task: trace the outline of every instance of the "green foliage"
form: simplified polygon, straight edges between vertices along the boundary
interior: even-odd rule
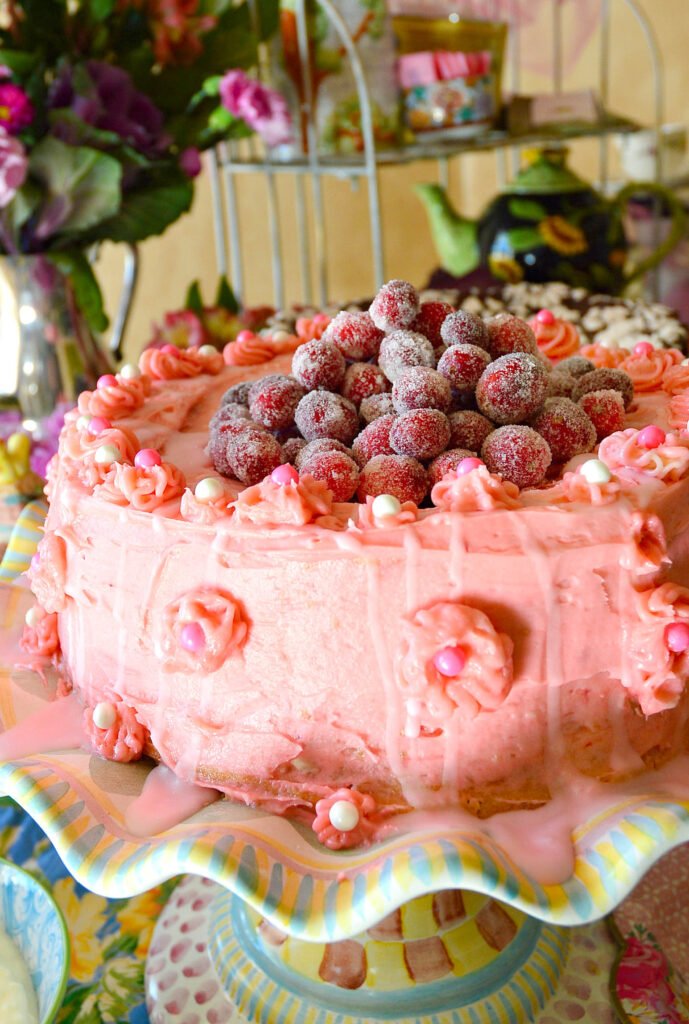
[[[511,228],[505,233],[513,252],[518,253],[530,250],[544,244],[544,241],[537,229],[529,227]]]
[[[543,205],[534,200],[520,197],[510,197],[508,204],[509,211],[512,216],[520,219],[538,222],[547,217],[547,212]]]
[[[68,279],[73,290],[75,302],[85,315],[91,327],[96,331],[104,331],[108,325],[108,320],[103,307],[102,296],[89,261],[81,248],[48,253],[48,258]]]
[[[188,290],[185,300],[184,307],[199,315],[203,312],[203,303],[198,280],[194,280]]]
[[[83,232],[116,213],[120,205],[122,168],[116,159],[89,147],[70,146],[48,135],[34,149],[29,160],[29,172],[33,180],[40,183],[44,192],[38,217],[37,236],[44,238],[43,225],[50,229],[50,234]]]

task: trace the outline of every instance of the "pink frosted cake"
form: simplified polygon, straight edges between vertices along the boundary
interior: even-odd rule
[[[50,511],[30,580],[39,605],[30,612],[24,641],[32,650],[53,653],[83,703],[87,739],[106,757],[127,761],[148,753],[183,777],[243,801],[308,818],[320,840],[335,849],[368,840],[391,815],[415,809],[462,808],[478,816],[543,804],[575,779],[620,780],[657,768],[688,749],[689,589],[689,367],[678,350],[579,348],[576,330],[543,312],[529,325],[509,315],[483,320],[435,302],[420,307],[412,286],[393,281],[378,294],[369,313],[346,313],[300,326],[300,337],[261,338],[245,332],[225,349],[150,350],[115,377],[104,377],[69,416],[48,479]]]

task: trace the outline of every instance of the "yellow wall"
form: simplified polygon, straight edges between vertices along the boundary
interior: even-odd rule
[[[150,336],[150,324],[168,310],[181,305],[188,283],[197,277],[208,300],[213,296],[217,279],[209,185],[205,175],[198,181],[194,209],[159,238],[150,240],[142,246],[140,281],[127,338],[127,350],[130,355],[138,352]],[[420,286],[436,262],[423,211],[410,189],[415,182],[435,179],[436,167],[428,161],[381,171],[380,177],[387,276],[404,276]],[[328,180],[325,187],[330,296],[342,300],[370,294],[372,278],[365,185],[354,191],[348,183]],[[651,71],[642,33],[621,0],[610,0],[614,11],[610,107],[618,112],[647,122],[652,117]],[[689,0],[638,0],[652,22],[663,55],[666,122],[689,122]],[[243,236],[245,240],[245,300],[252,305],[272,300],[268,236],[265,212],[265,182],[258,177],[242,181],[239,193]],[[497,188],[495,156],[475,155],[451,161],[450,180],[452,199],[467,212],[476,214]],[[292,182],[280,181],[280,195],[287,210],[283,225],[285,275],[288,299],[299,299],[298,265],[291,242],[295,231]],[[122,256],[115,246],[105,247],[99,268],[110,312],[116,305]],[[591,45],[564,87],[580,88],[597,84],[596,47]],[[573,146],[572,162],[579,172],[595,178],[598,143],[587,139]],[[523,83],[527,90],[546,89],[545,81],[532,76]]]

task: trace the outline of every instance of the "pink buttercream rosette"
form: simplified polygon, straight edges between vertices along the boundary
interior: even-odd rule
[[[659,586],[646,589],[635,594],[635,604],[638,620],[631,629],[631,635],[625,638],[625,651],[628,669],[624,684],[637,701],[645,715],[651,715],[676,706],[684,690],[689,668],[689,653],[672,651],[668,646],[666,638],[667,628],[677,622],[689,623],[689,590],[677,583],[665,582]]]
[[[626,372],[633,382],[635,393],[649,393],[663,389],[665,377],[670,370],[682,361],[683,355],[678,349],[652,349],[651,351],[633,352],[625,358],[618,368]]]
[[[486,614],[477,609],[455,602],[440,602],[419,611],[402,625],[403,638],[397,656],[397,680],[407,711],[405,734],[411,737],[417,736],[425,729],[432,732],[439,727],[458,710],[464,715],[473,717],[483,710],[494,710],[502,704],[511,688],[513,675],[512,656],[513,644],[509,636],[497,632]],[[446,647],[460,647],[467,659],[460,674],[454,677],[441,675],[434,664],[434,656]]]
[[[665,375],[663,382],[663,390],[671,396],[675,396],[689,392],[689,365],[681,363],[672,367]]]
[[[228,519],[233,513],[233,503],[230,495],[225,492],[217,497],[202,500],[196,497],[194,493],[190,488],[186,488],[182,496],[180,506],[180,515],[185,521],[208,526],[212,525],[224,519]]]
[[[245,641],[248,633],[248,626],[241,607],[230,594],[218,588],[208,587],[198,587],[164,607],[159,619],[160,627],[159,644],[164,656],[163,668],[167,671],[198,671],[213,672],[222,666],[226,659],[235,653]],[[199,625],[203,635],[203,641],[197,650],[187,650],[182,642],[184,627],[192,624]]]
[[[620,492],[620,483],[614,477],[604,483],[591,482],[579,471],[574,472],[564,472],[562,479],[554,487],[565,497],[567,501],[585,503],[594,506],[602,506],[616,502]]]
[[[149,467],[139,467],[129,464],[115,463],[110,467],[101,484],[95,487],[94,495],[113,504],[130,507],[139,511],[152,512],[184,493],[185,481],[181,470],[169,463],[163,463]]]
[[[60,649],[60,644],[57,625],[57,616],[56,612],[48,613],[36,602],[33,606],[34,616],[37,620],[34,626],[26,624],[23,629],[20,643],[23,649],[32,655],[49,658],[58,653]]]
[[[112,702],[117,715],[114,724],[107,729],[99,728],[93,721],[93,710],[90,706],[84,709],[84,728],[86,735],[96,752],[108,760],[125,763],[141,759],[147,739],[147,729],[137,721],[135,710],[121,700]]]
[[[150,378],[144,376],[137,378],[128,379],[117,376],[115,384],[98,388],[93,391],[85,391],[80,394],[78,400],[78,410],[80,414],[98,416],[113,420],[119,417],[128,415],[137,410],[143,405],[146,396],[150,390]]]
[[[139,359],[139,368],[142,373],[149,376],[153,381],[184,379],[195,377],[203,373],[214,375],[219,373],[223,365],[222,355],[218,352],[208,353],[202,352],[197,348],[190,348],[183,350],[174,349],[169,345],[161,349],[155,348],[144,349]]]
[[[431,499],[434,505],[443,511],[464,512],[486,511],[501,509],[514,509],[519,507],[519,487],[508,481],[504,481],[500,475],[490,473],[486,467],[482,465],[465,474],[459,475],[454,471],[450,471],[432,488]]]
[[[67,560],[65,540],[54,533],[46,533],[41,540],[32,559],[29,573],[33,592],[39,603],[46,612],[50,613],[62,611],[66,607],[67,597],[65,593]]]
[[[316,522],[322,517],[330,517],[333,508],[332,495],[326,484],[307,475],[286,484],[276,483],[268,476],[260,483],[245,489],[239,494],[234,506],[233,525],[248,523],[259,526],[290,525],[301,526]]]
[[[359,793],[356,789],[341,788],[329,796],[318,801],[315,806],[316,816],[311,826],[322,844],[333,850],[352,848],[371,840],[376,827],[370,818],[376,811],[376,804],[372,795]],[[355,805],[360,818],[354,829],[346,831],[338,831],[329,819],[330,811],[337,801],[344,801]]]
[[[582,347],[577,354],[590,360],[598,368],[618,368],[628,356],[628,350],[617,346],[612,347],[603,345],[600,343],[594,343]]]
[[[94,436],[86,429],[80,430],[73,421],[66,423],[61,436],[59,461],[55,465],[56,470],[74,474],[83,485],[90,490],[103,482],[111,468],[110,463],[99,463],[96,459],[96,453],[101,446],[112,445],[117,448],[124,462],[132,462],[140,446],[137,438],[134,432],[124,427],[114,427],[107,428]]]
[[[251,366],[260,365],[271,360],[279,355],[294,352],[304,342],[301,338],[291,335],[284,338],[272,338],[259,335],[244,334],[239,339],[227,343],[223,350],[223,359],[225,364],[233,366]]]
[[[393,515],[375,516],[373,512],[373,504],[375,499],[367,495],[365,503],[359,504],[358,511],[357,528],[364,530],[392,528],[410,524],[416,522],[418,518],[418,507],[413,501],[407,501],[402,504],[399,512]]]
[[[528,322],[535,334],[539,349],[551,362],[556,363],[578,352],[580,345],[580,337],[577,328],[570,322],[557,318],[551,323],[543,323],[536,315]]]
[[[664,525],[657,515],[636,510],[631,514],[629,522],[629,542],[620,559],[622,567],[631,571],[635,577],[644,577],[654,574],[669,561]]]
[[[630,428],[614,433],[603,439],[599,445],[598,456],[619,478],[637,484],[642,484],[651,478],[669,483],[673,483],[684,477],[689,470],[689,441],[673,433],[667,434],[664,442],[656,448],[649,448],[639,444],[640,430]]]

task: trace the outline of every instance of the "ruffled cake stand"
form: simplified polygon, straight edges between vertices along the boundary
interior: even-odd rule
[[[182,872],[196,877],[183,880],[158,923],[148,960],[148,995],[153,1024],[250,1021],[265,1024],[358,1024],[365,1021],[398,1021],[440,1024],[495,1024],[539,1020],[546,1004],[549,1023],[560,1019],[550,1011],[560,978],[567,978],[569,952],[586,926],[583,939],[591,943],[597,921],[614,908],[659,857],[689,837],[689,803],[646,795],[625,798],[574,830],[574,872],[564,884],[540,885],[517,867],[498,843],[477,832],[431,826],[401,833],[367,849],[333,852],[320,845],[310,830],[279,817],[219,800],[157,836],[132,835],[127,823],[151,766],[112,764],[79,748],[0,763],[0,791],[10,795],[41,825],[74,878],[91,891],[110,897],[132,896]],[[9,729],[45,704],[50,688],[36,671],[14,668],[14,657],[0,673],[0,720]],[[14,588],[0,603],[6,642],[17,642],[30,594]],[[606,955],[612,963],[615,948],[608,942]]]

